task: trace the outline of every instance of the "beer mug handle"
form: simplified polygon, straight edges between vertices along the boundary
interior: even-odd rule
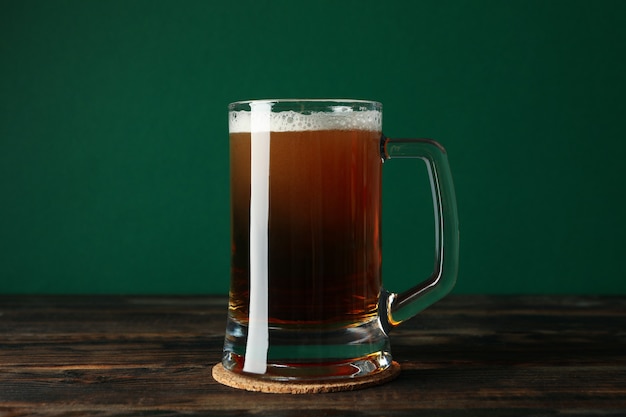
[[[429,176],[434,207],[435,231],[435,263],[434,270],[429,278],[404,292],[398,294],[384,291],[381,295],[380,310],[381,321],[386,329],[390,329],[408,319],[442,298],[451,291],[455,284],[458,271],[459,245],[459,236],[456,200],[452,177],[446,151],[440,144],[433,140],[427,139],[391,139],[385,137],[381,138],[381,152],[384,160],[399,158],[421,159],[425,162]]]

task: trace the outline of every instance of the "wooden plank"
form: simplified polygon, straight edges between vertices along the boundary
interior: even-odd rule
[[[392,333],[392,352],[404,369],[399,379],[386,385],[357,392],[297,396],[250,393],[222,386],[213,381],[210,367],[220,359],[226,312],[226,298],[220,297],[0,296],[0,416],[11,415],[173,415],[178,413],[208,415],[389,416],[415,415],[416,410],[447,416],[474,416],[571,415],[590,414],[621,415],[626,413],[626,297],[450,296]]]

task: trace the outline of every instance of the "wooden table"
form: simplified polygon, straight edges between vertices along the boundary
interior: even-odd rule
[[[47,415],[144,416],[197,415],[226,416],[447,416],[545,416],[626,415],[626,297],[500,296],[450,296],[392,333],[392,352],[402,367],[401,377],[386,385],[353,392],[310,395],[289,395],[254,393],[224,387],[211,379],[211,367],[220,360],[226,313],[225,297],[85,296],[0,296],[0,416]]]

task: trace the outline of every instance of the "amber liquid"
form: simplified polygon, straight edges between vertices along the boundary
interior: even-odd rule
[[[375,317],[381,286],[381,238],[380,234],[381,180],[380,132],[357,130],[329,130],[325,131],[273,132],[270,139],[269,178],[268,262],[268,301],[269,325],[327,325],[365,322]],[[231,204],[231,281],[229,314],[232,319],[243,324],[247,323],[250,291],[250,249],[251,133],[230,133]]]

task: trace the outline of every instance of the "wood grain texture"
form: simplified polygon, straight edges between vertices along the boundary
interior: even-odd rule
[[[294,396],[247,392],[220,385],[211,378],[211,367],[220,360],[228,301],[223,297],[61,296],[0,296],[0,416],[77,416],[168,416],[172,415],[263,416],[536,416],[626,415],[626,297],[450,296],[391,333],[394,358],[402,365],[402,374],[392,383],[362,391]]]

